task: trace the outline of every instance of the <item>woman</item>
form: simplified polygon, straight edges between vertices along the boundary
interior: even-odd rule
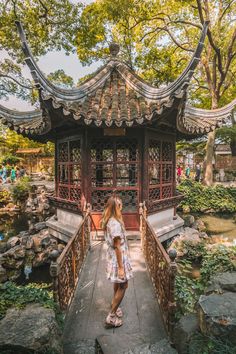
[[[116,196],[112,196],[108,200],[103,214],[102,223],[105,235],[105,239],[108,245],[107,254],[107,279],[113,283],[114,291],[114,295],[112,300],[111,309],[105,321],[107,328],[121,326],[123,323],[121,318],[123,314],[119,306],[125,294],[125,292],[128,286],[128,280],[133,277],[132,270],[128,256],[128,248],[123,220],[121,211],[122,209],[122,204],[121,199]]]

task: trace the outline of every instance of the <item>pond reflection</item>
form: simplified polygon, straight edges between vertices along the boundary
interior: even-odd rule
[[[222,235],[223,237],[229,239],[227,240],[232,242],[232,241],[236,240],[236,223],[234,219],[230,214],[230,216],[226,215],[220,215],[216,214],[212,215],[208,215],[204,214],[206,215],[202,215],[199,217],[205,224],[207,229],[206,231],[208,235]]]

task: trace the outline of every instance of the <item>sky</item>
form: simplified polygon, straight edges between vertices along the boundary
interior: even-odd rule
[[[46,75],[59,69],[63,69],[67,75],[69,75],[73,78],[75,83],[81,78],[88,74],[93,73],[101,64],[101,62],[94,63],[89,66],[82,66],[78,59],[77,54],[66,55],[64,50],[60,51],[53,51],[49,52],[45,55],[39,58],[38,63],[37,61],[39,67],[43,72]],[[12,109],[16,109],[21,111],[33,109],[30,104],[22,100],[17,99],[13,96],[9,96],[9,100],[0,100],[0,104]],[[31,79],[30,70],[25,65],[23,72],[26,77]],[[0,61],[8,56],[3,49],[0,53]],[[83,3],[87,4],[93,2],[90,0],[84,0]],[[78,3],[80,1],[74,0],[70,0],[74,3]]]

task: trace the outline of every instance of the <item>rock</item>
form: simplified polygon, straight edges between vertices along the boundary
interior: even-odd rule
[[[168,248],[168,250],[172,249],[173,247],[177,252],[177,256],[180,257],[185,256],[183,255],[187,254],[188,250],[189,247],[186,246],[186,242],[187,243],[193,246],[193,247],[203,241],[200,239],[200,235],[199,232],[195,229],[187,227],[183,230],[185,231],[182,233],[174,239]]]
[[[20,232],[18,237],[23,238],[28,237],[29,236],[29,232],[27,231],[22,231]]]
[[[182,217],[184,221],[184,226],[189,227],[193,226],[195,221],[195,220],[194,216],[189,214],[190,215],[183,215]]]
[[[46,248],[51,244],[51,240],[52,241],[50,236],[46,236],[41,240],[41,244],[42,248]]]
[[[30,235],[34,235],[36,232],[34,225],[31,225],[29,228],[29,232],[28,230],[29,234]]]
[[[15,206],[15,204],[11,202],[7,204],[6,207],[8,209],[13,209]]]
[[[29,304],[23,310],[13,308],[8,310],[6,315],[0,322],[0,352],[4,349],[9,354],[17,353],[21,351],[26,354],[35,353],[39,354],[48,352],[58,354],[63,354],[61,338],[61,332],[56,322],[53,310],[45,308],[38,304]]]
[[[236,293],[226,292],[227,293],[219,294],[201,295],[198,302],[198,320],[200,329],[202,333],[208,336],[212,336],[219,337],[223,340],[225,339],[229,340],[232,344],[236,345]]]
[[[30,237],[27,239],[26,248],[27,250],[32,249],[34,245],[33,239]]]
[[[214,292],[225,292],[227,291],[232,292],[236,292],[236,272],[224,272],[226,273],[219,274],[215,276],[213,276],[210,280],[207,288],[205,291],[206,295],[207,294]]]
[[[58,245],[57,249],[59,253],[62,253],[65,247],[66,246],[62,244],[58,244]]]
[[[209,237],[206,232],[200,232],[200,236],[199,234],[200,238],[205,239],[209,238]]]
[[[7,242],[3,241],[1,241],[0,244],[0,253],[3,253],[7,251],[8,247],[7,246]]]
[[[47,226],[46,227],[46,222],[39,222],[35,224],[34,227],[36,231],[37,232],[42,230],[46,228]]]
[[[35,253],[38,253],[42,251],[41,240],[39,237],[34,236],[32,237],[33,243],[33,249]]]
[[[197,332],[198,328],[198,322],[196,314],[189,314],[184,316],[179,320],[179,321],[175,327],[174,332],[174,341],[175,347],[177,350],[179,354],[188,354],[189,352],[188,348],[191,337]]]
[[[4,254],[0,254],[0,265],[1,265],[5,262],[6,258],[5,256],[4,258]]]
[[[7,281],[8,277],[7,278],[7,273],[6,269],[2,267],[1,263],[0,266],[0,283],[2,283],[6,281]]]
[[[7,273],[7,276],[10,281],[14,281],[20,277],[21,273],[21,269],[6,269]]]
[[[18,236],[14,236],[14,237],[9,238],[7,242],[7,248],[9,249],[15,246],[20,244],[21,242],[20,238]]]
[[[206,230],[206,226],[204,222],[200,219],[197,219],[194,223],[193,227],[197,229],[197,230],[201,232],[205,232]]]
[[[43,206],[44,211],[45,210],[49,210],[50,209],[50,205],[48,203],[44,203]]]
[[[22,245],[18,245],[14,247],[13,247],[6,252],[4,254],[5,258],[8,258],[21,259],[25,257],[25,247]]]

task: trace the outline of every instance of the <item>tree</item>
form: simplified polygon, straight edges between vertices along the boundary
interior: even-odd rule
[[[226,103],[229,92],[235,91],[236,57],[236,0],[211,0],[181,1],[165,0],[161,1],[121,0],[114,2],[110,0],[102,0],[86,6],[81,16],[78,34],[78,56],[84,63],[88,63],[95,59],[104,57],[107,52],[107,43],[110,38],[109,33],[122,45],[122,54],[132,67],[136,67],[141,75],[156,84],[166,83],[175,79],[183,69],[193,52],[197,42],[199,31],[205,20],[209,20],[209,26],[205,48],[198,71],[194,76],[194,84],[190,94],[190,100],[201,107],[214,109]],[[215,132],[211,132],[208,136],[205,161],[205,183],[211,185],[213,178],[212,160],[214,148]]]
[[[74,82],[72,77],[66,74],[65,74],[64,70],[60,69],[54,72],[49,74],[47,77],[50,81],[59,86],[68,87],[72,87],[74,86]]]
[[[45,54],[48,50],[59,50],[64,49],[67,54],[75,50],[75,40],[80,12],[81,4],[75,4],[67,0],[51,0],[50,2],[43,0],[2,0],[0,10],[0,50],[4,50],[9,57],[0,61],[0,98],[6,98],[12,94],[19,98],[30,101],[34,104],[37,99],[37,93],[33,88],[32,83],[24,78],[22,74],[22,67],[23,57],[19,38],[15,24],[15,20],[20,20],[22,22],[33,53],[36,58],[41,55]],[[70,81],[67,81],[68,85],[70,85]]]
[[[48,1],[42,0],[1,0],[0,17],[0,49],[6,50],[11,57],[19,59],[22,58],[21,46],[16,29],[15,20],[19,20],[24,24],[24,28],[31,46],[33,54],[37,57],[44,54],[49,50],[59,50],[63,49],[68,53],[74,50],[75,37],[77,30],[81,6],[81,3],[75,4],[68,0],[52,0]]]

